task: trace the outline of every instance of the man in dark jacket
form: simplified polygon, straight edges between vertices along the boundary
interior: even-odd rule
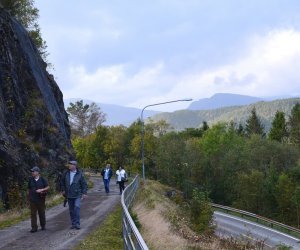
[[[107,164],[105,168],[101,171],[101,175],[102,175],[105,188],[106,193],[109,193],[109,186],[110,180],[112,176],[112,172],[111,165],[109,164]]]
[[[62,193],[68,200],[69,210],[71,221],[71,229],[80,229],[80,205],[81,199],[83,199],[87,197],[87,184],[83,175],[82,171],[79,170],[77,166],[77,162],[75,161],[69,161],[67,165],[69,170],[64,174],[61,180],[61,189]]]
[[[37,232],[38,227],[37,222],[37,214],[38,212],[41,228],[43,230],[45,230],[46,223],[45,210],[45,195],[49,188],[47,180],[41,176],[40,175],[40,168],[36,166],[34,166],[31,170],[32,177],[29,178],[28,185],[28,196],[30,204],[31,218],[31,228],[32,228],[30,232],[33,233]]]

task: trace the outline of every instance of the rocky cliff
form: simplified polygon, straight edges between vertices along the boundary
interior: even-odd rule
[[[52,75],[48,74],[45,63],[41,58],[35,46],[23,26],[19,23],[0,7],[0,195],[2,188],[3,194],[11,183],[17,183],[21,185],[26,177],[31,173],[29,171],[32,166],[37,165],[46,173],[50,175],[55,175],[58,169],[62,169],[65,162],[72,154],[72,149],[70,141],[70,129],[67,114],[64,107],[62,94]]]

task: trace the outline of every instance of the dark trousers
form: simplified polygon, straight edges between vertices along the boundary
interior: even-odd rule
[[[103,179],[106,193],[109,193],[109,187],[110,179]]]
[[[122,194],[122,192],[125,188],[125,187],[124,183],[125,185],[124,181],[119,181],[118,184],[119,184],[120,194]]]
[[[37,230],[38,227],[37,222],[37,212],[39,216],[40,226],[43,228],[45,228],[46,223],[45,210],[45,200],[41,200],[43,201],[35,202],[30,202],[31,218],[31,226],[33,230]]]

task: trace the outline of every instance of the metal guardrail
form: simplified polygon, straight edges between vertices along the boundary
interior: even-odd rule
[[[242,215],[242,217],[245,216],[247,216],[255,219],[257,222],[262,221],[266,223],[269,227],[274,228],[274,226],[276,226],[285,230],[288,232],[292,232],[298,234],[296,235],[300,235],[300,230],[298,229],[284,224],[258,215],[245,211],[237,209],[230,207],[225,206],[212,203],[210,203],[211,206],[217,208],[224,210],[227,212],[229,212],[228,211],[237,213]]]
[[[121,197],[121,202],[123,210],[122,221],[123,231],[124,249],[135,250],[135,249],[148,250],[148,248],[129,213],[128,209],[131,204],[133,200],[138,187],[139,181],[139,176],[137,175],[134,179],[125,189]],[[295,228],[276,221],[245,211],[221,205],[210,203],[212,207],[224,210],[228,213],[229,212],[239,213],[242,217],[247,216],[251,218],[256,220],[257,222],[261,221],[267,224],[268,227],[274,228],[276,226],[289,232],[296,233],[299,238],[300,233],[300,229]]]
[[[134,179],[125,189],[122,194],[121,199],[122,209],[123,207],[122,222],[123,232],[124,248],[125,250],[130,249],[128,250],[134,249],[132,250],[139,249],[144,250],[148,250],[148,248],[142,237],[135,224],[128,210],[128,208],[131,204],[133,200],[138,187],[139,181],[139,176],[137,175]]]

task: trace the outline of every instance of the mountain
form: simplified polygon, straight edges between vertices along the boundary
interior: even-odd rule
[[[64,108],[62,94],[52,75],[49,75],[46,69],[46,65],[24,27],[13,18],[4,10],[0,6],[0,188],[3,192],[1,197],[6,197],[8,186],[12,185],[21,187],[25,179],[27,179],[31,169],[34,165],[38,165],[42,170],[53,176],[58,175],[58,170],[62,170],[65,163],[72,154],[72,148],[70,138],[70,129],[67,114]]]
[[[126,107],[118,105],[111,104],[107,104],[99,103],[95,102],[107,116],[106,117],[107,121],[103,124],[106,125],[110,126],[121,125],[128,126],[138,119],[141,115],[141,109],[134,108],[130,107]],[[145,119],[156,114],[160,113],[159,111],[145,110],[143,114],[143,118]],[[82,100],[78,98],[74,98],[70,99],[65,99],[64,101],[66,109],[70,104],[71,102],[74,103],[77,101]],[[82,101],[86,104],[90,104],[94,101],[88,100],[84,100]]]
[[[265,131],[268,132],[270,128],[275,115],[276,111],[283,111],[286,115],[286,119],[290,115],[292,107],[297,103],[300,103],[300,98],[290,98],[286,99],[275,100],[268,102],[262,101],[247,105],[241,106],[234,106],[221,108],[210,110],[182,110],[168,113],[164,112],[151,117],[154,121],[165,120],[176,130],[181,130],[187,128],[196,128],[201,127],[203,121],[205,121],[210,125],[215,124],[219,122],[228,122],[232,121],[237,124],[241,123],[243,126],[249,117],[253,108],[255,108],[258,116],[265,127]]]
[[[261,98],[243,95],[234,94],[226,93],[218,93],[212,96],[213,97],[200,99],[198,101],[192,102],[188,108],[190,110],[207,110],[225,107],[234,106],[246,105],[265,100]]]

